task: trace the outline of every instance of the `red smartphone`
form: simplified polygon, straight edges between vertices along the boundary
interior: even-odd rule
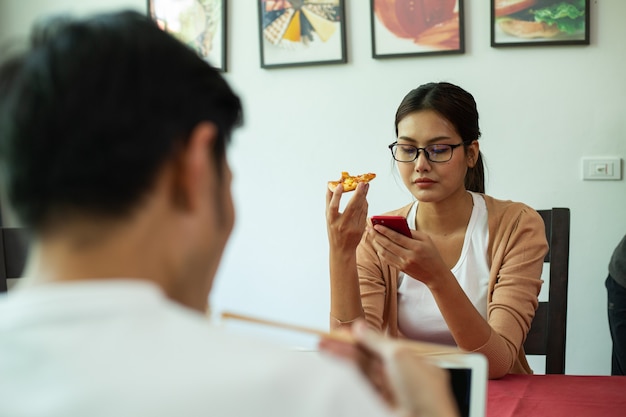
[[[384,216],[381,215],[377,216],[372,216],[371,221],[373,225],[379,224],[392,229],[393,230],[403,234],[408,237],[412,237],[408,224],[405,217],[401,216]]]

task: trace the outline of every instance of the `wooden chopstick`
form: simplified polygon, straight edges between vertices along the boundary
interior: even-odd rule
[[[349,333],[339,332],[327,332],[320,330],[303,326],[286,323],[253,317],[231,312],[221,312],[221,319],[233,319],[280,328],[314,335],[345,342],[353,343],[355,341]]]
[[[355,342],[354,338],[347,332],[339,331],[328,332],[312,328],[286,323],[265,319],[258,318],[231,312],[221,312],[221,319],[233,319],[258,324],[270,326],[314,335],[344,342],[351,343]],[[415,353],[426,356],[457,354],[463,353],[463,351],[455,347],[424,342],[405,340],[407,339],[397,339],[396,342],[413,350]]]

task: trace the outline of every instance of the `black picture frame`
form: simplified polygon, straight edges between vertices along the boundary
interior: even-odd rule
[[[557,2],[546,0],[541,0],[532,7],[519,6],[515,5],[506,9],[497,9],[497,0],[491,0],[491,47],[519,47],[569,45],[590,45],[590,0],[561,0]],[[564,7],[570,8],[567,13],[559,13],[563,18],[555,20],[552,18]]]
[[[345,9],[345,0],[329,0],[323,3],[311,0],[257,0],[258,12],[260,59],[260,66],[265,69],[291,67],[336,64],[345,64],[347,60]]]
[[[227,72],[227,0],[190,0],[186,2],[171,0],[148,0],[148,14],[164,30],[172,34],[198,52],[204,59],[221,72]]]
[[[370,0],[372,57],[376,59],[456,54],[463,54],[465,50],[465,43],[464,0],[443,0],[436,2],[430,2],[431,9],[415,8],[413,2],[406,2],[404,6],[399,6],[397,2],[385,0]]]

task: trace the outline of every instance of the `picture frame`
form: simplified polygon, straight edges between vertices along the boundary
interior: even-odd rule
[[[436,2],[421,0],[401,3],[393,0],[370,0],[372,57],[376,59],[454,54],[461,54],[465,53],[464,18],[464,0],[441,0]]]
[[[347,62],[346,45],[345,0],[257,0],[258,8],[260,57],[261,67],[265,69],[304,66],[334,64],[342,64]]]
[[[561,45],[590,45],[590,0],[537,0],[530,8],[527,1],[509,2],[507,7],[501,7],[502,3],[497,0],[491,0],[491,47],[500,47],[540,46]]]
[[[148,6],[149,16],[164,30],[173,35],[198,52],[200,56],[221,72],[227,72],[227,0],[148,0]]]

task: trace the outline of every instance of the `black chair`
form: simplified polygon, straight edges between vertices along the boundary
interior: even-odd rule
[[[567,313],[568,278],[569,251],[570,235],[570,210],[566,208],[553,208],[549,210],[537,210],[544,220],[546,235],[549,245],[549,251],[543,262],[549,263],[549,281],[548,302],[540,302],[524,345],[525,352],[529,355],[542,355],[546,356],[545,369],[545,374],[565,374],[566,325]]]
[[[27,229],[18,227],[0,227],[0,292],[7,292],[7,279],[21,278],[23,271],[28,252],[28,233]]]

